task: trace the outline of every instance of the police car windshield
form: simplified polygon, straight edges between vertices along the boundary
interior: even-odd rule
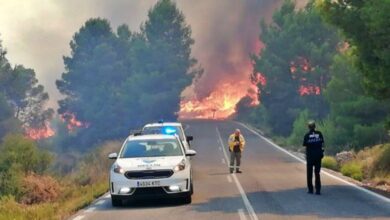
[[[145,134],[166,134],[170,135],[177,134],[181,140],[184,140],[183,133],[180,126],[166,126],[162,125],[160,126],[156,126],[144,127],[142,133]]]
[[[131,140],[126,142],[124,147],[121,153],[120,158],[129,158],[150,157],[155,157],[178,156],[182,156],[183,152],[181,147],[177,140],[172,140],[162,139],[160,140]]]

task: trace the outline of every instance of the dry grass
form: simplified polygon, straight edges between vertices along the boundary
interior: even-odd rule
[[[15,201],[14,197],[5,197],[0,200],[0,219],[30,220],[42,220],[65,219],[73,213],[78,210],[86,206],[103,194],[108,190],[107,180],[87,186],[82,187],[70,186],[65,187],[65,191],[61,197],[61,198],[55,201],[51,202],[42,203],[38,204],[28,205],[21,204]]]
[[[22,186],[23,188],[23,195],[20,200],[21,203],[26,204],[33,204],[45,202],[50,202],[56,200],[61,193],[61,189],[59,183],[53,178],[49,176],[43,176],[32,173],[28,175],[24,178]]]
[[[360,151],[356,154],[356,158],[352,161],[346,164],[346,166],[341,166],[341,170],[344,175],[352,177],[358,180],[363,180],[372,184],[373,185],[390,185],[390,169],[388,168],[390,165],[390,144],[385,144],[383,145],[377,145],[372,147],[366,148]]]
[[[108,174],[109,168],[112,162],[107,157],[109,153],[116,152],[120,149],[121,143],[116,141],[111,141],[105,143],[93,152],[83,157],[78,166],[74,168],[74,172],[66,176],[58,178],[58,182],[53,178],[49,176],[40,176],[33,174],[27,176],[23,182],[24,195],[21,202],[17,202],[14,197],[7,196],[0,198],[0,219],[28,220],[55,219],[65,219],[78,210],[87,206],[100,196],[108,191]]]

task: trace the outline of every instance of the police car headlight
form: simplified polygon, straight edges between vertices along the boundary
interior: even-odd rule
[[[117,164],[115,164],[114,163],[113,168],[114,173],[124,174],[124,172],[125,172],[123,168]]]
[[[174,171],[177,172],[184,170],[186,165],[185,162],[184,158],[179,164],[174,167]]]

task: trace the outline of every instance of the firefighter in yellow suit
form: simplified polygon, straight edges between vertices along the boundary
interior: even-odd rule
[[[230,161],[230,173],[233,173],[235,167],[236,173],[242,173],[242,171],[240,171],[241,157],[243,151],[245,146],[245,140],[239,129],[236,129],[234,133],[229,136],[228,145],[229,143]]]

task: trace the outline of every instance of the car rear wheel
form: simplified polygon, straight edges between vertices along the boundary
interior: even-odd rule
[[[122,199],[120,198],[117,197],[119,196],[111,195],[112,206],[115,207],[123,206],[122,205]]]

